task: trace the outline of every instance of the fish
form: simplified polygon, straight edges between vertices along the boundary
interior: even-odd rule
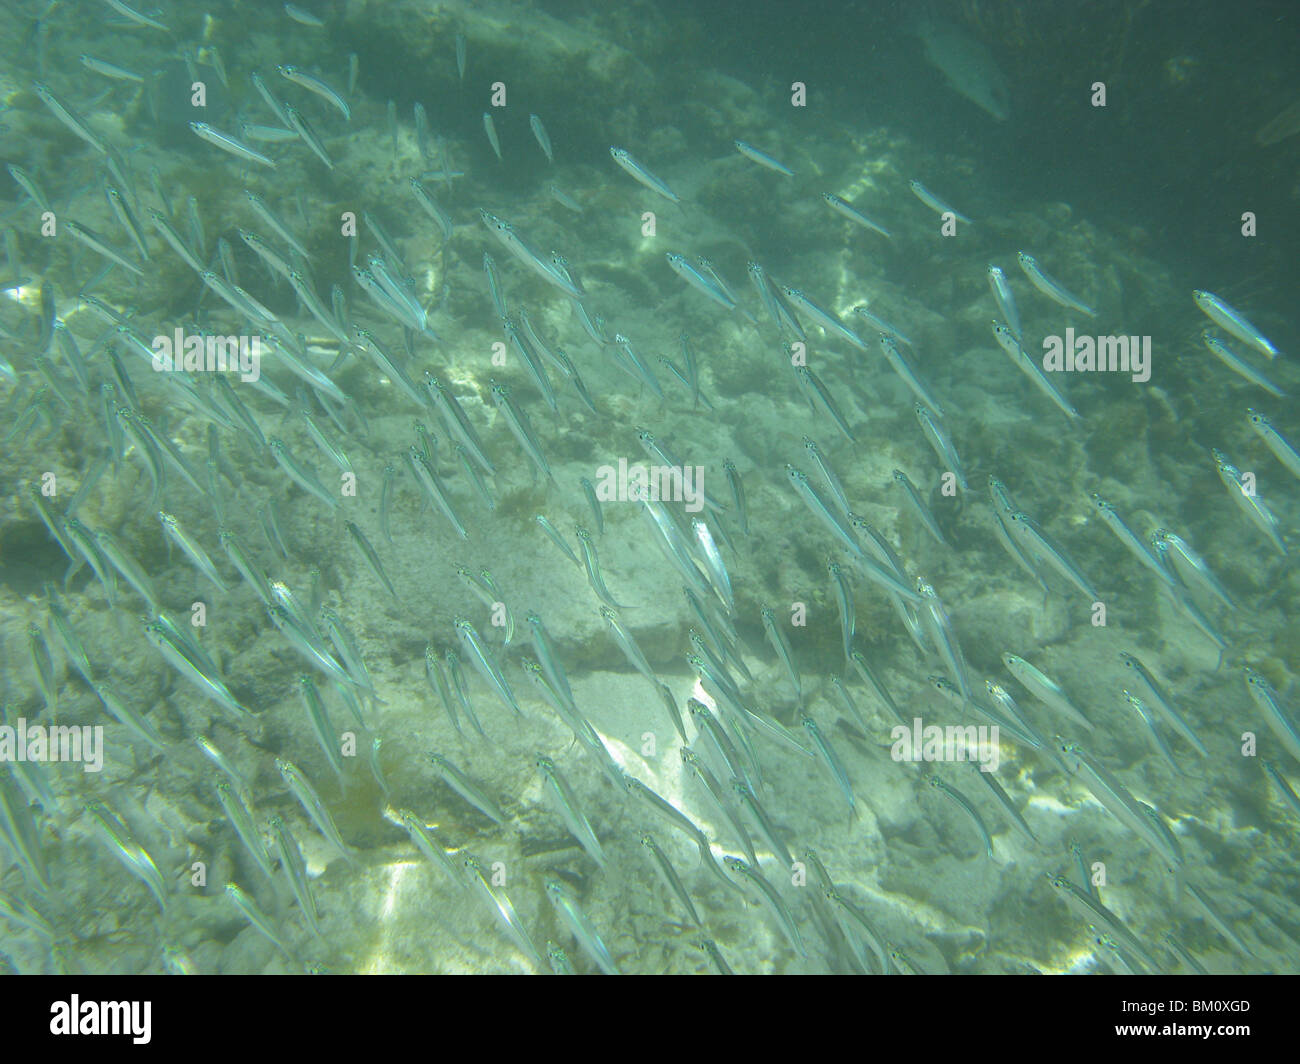
[[[943,75],[953,90],[970,101],[998,122],[1007,122],[1011,110],[1010,87],[1007,77],[985,46],[952,19],[921,18],[914,23],[912,30],[921,40],[926,61]]]
[[[913,342],[909,337],[896,327],[887,322],[872,311],[867,304],[863,303],[854,307],[854,313],[863,318],[871,327],[910,347],[914,346]],[[931,404],[933,409],[939,410]]]
[[[320,928],[316,902],[311,890],[305,863],[298,844],[280,816],[272,815],[268,821],[274,840],[281,867],[289,881],[290,888],[309,927],[319,940],[324,938]]]
[[[358,546],[370,567],[380,579],[395,600],[399,598],[395,587],[385,571],[377,553],[358,526],[353,521],[345,521],[345,528]]]
[[[328,492],[313,472],[300,465],[289,451],[283,441],[277,437],[269,440],[269,448],[276,462],[299,487],[323,502],[334,511],[339,508],[341,502]]]
[[[270,918],[259,908],[254,900],[234,882],[228,882],[224,888],[225,896],[235,905],[254,928],[281,950],[290,961],[296,960],[294,952]]]
[[[1262,760],[1261,765],[1280,794],[1285,804],[1289,806],[1295,816],[1300,819],[1300,797],[1277,768],[1275,764],[1267,760]]]
[[[275,762],[276,768],[287,786],[297,799],[313,823],[325,838],[329,840],[350,865],[357,863],[351,849],[344,841],[333,818],[319,795],[298,767],[286,759],[276,757]]]
[[[919,576],[915,583],[924,607],[918,611],[923,626],[928,634],[930,642],[936,648],[955,680],[962,699],[973,701],[973,690],[970,684],[968,667],[947,612],[932,585]]]
[[[591,588],[606,606],[616,609],[625,608],[625,605],[614,600],[605,583],[599,561],[599,557],[590,533],[587,529],[577,526],[576,532],[582,554],[582,559]]]
[[[160,911],[166,914],[169,900],[166,881],[149,853],[131,839],[129,830],[119,816],[102,801],[96,800],[86,804],[85,810],[103,843],[125,869],[144,883],[158,904]]]
[[[697,941],[696,945],[709,959],[719,975],[734,975],[735,973],[726,961],[716,943],[713,939],[705,937]]]
[[[445,485],[435,472],[421,448],[412,444],[402,456],[417,483],[424,489],[431,502],[447,519],[462,539],[469,539],[469,534],[453,505]]]
[[[663,181],[648,170],[623,148],[612,146],[609,149],[611,156],[617,165],[645,187],[676,204],[680,204],[680,197]]]
[[[49,648],[41,628],[34,623],[27,625],[28,643],[32,669],[48,711],[53,715],[57,709],[58,701],[58,687]]]
[[[794,660],[793,653],[786,637],[776,620],[774,611],[765,604],[760,611],[764,629],[768,640],[783,664],[798,699],[802,699],[802,691],[800,675]]]
[[[313,93],[335,107],[343,116],[346,122],[351,120],[351,109],[340,93],[318,77],[291,65],[279,65],[276,69],[285,79]]]
[[[794,862],[789,850],[766,810],[758,800],[750,784],[739,778],[734,778],[730,781],[732,788],[744,806],[751,814],[769,848],[785,869],[791,868]]]
[[[1241,472],[1228,459],[1222,451],[1212,448],[1211,453],[1220,479],[1227,490],[1231,499],[1250,521],[1270,542],[1281,555],[1287,556],[1289,551],[1281,533],[1278,520],[1269,507],[1254,492],[1249,490]]]
[[[1133,556],[1160,579],[1172,587],[1175,581],[1170,573],[1148,548],[1143,540],[1126,525],[1114,507],[1094,491],[1088,497],[1101,519]]]
[[[744,141],[733,140],[736,150],[749,159],[768,169],[790,177],[795,176],[795,172],[769,154]]]
[[[582,203],[556,185],[552,184],[547,189],[554,200],[567,209],[577,213],[582,213],[584,209]]]
[[[1201,290],[1194,290],[1192,294],[1195,304],[1208,318],[1231,335],[1272,360],[1278,357],[1280,351],[1256,327],[1237,310],[1212,293]]]
[[[504,703],[518,716],[523,715],[513,692],[504,674],[477,632],[469,621],[462,618],[456,618],[455,625],[458,636],[470,659],[485,681],[501,698]]]
[[[419,851],[431,864],[443,870],[460,890],[465,890],[468,885],[465,880],[465,867],[456,861],[441,840],[418,815],[409,810],[400,810],[397,817]]]
[[[495,154],[499,161],[503,161],[503,157],[499,139],[493,118],[490,112],[484,112],[483,117],[483,126],[489,142]]]
[[[1300,450],[1278,431],[1266,416],[1251,408],[1247,408],[1247,417],[1249,425],[1283,466],[1296,477],[1300,479]]]
[[[693,925],[701,930],[704,926],[693,902],[668,858],[659,847],[652,834],[645,831],[640,837],[640,842],[644,850],[649,853],[653,862],[672,892],[681,903]]]
[[[606,975],[621,974],[608,948],[587,918],[572,891],[563,882],[549,877],[545,882],[544,888],[548,898],[581,947]]]
[[[1023,332],[1013,293],[1003,271],[998,266],[990,264],[986,270],[989,283],[1000,313],[1007,323],[1015,340],[1019,343],[1023,342]]]
[[[345,775],[339,747],[338,737],[330,721],[322,700],[310,675],[303,674],[298,677],[299,690],[313,731],[326,759],[337,776],[341,784],[345,784]]]
[[[277,169],[276,161],[247,145],[232,135],[203,122],[190,122],[189,126],[192,132],[201,139],[246,162],[253,162],[271,169]],[[292,121],[294,113],[291,109],[285,108]]]
[[[1081,890],[1063,876],[1046,873],[1046,878],[1057,894],[1067,905],[1086,920],[1106,928],[1134,954],[1147,968],[1150,974],[1160,974],[1162,969],[1142,943],[1136,938],[1116,915],[1093,896]]]
[[[266,203],[261,196],[254,192],[246,189],[244,193],[246,201],[258,217],[295,251],[305,259],[310,257],[306,248],[302,243],[292,232],[289,227]]]
[[[564,539],[562,535],[544,515],[538,514],[533,518],[551,540],[575,565],[581,568],[583,564],[576,554]]]
[[[690,285],[716,303],[728,310],[738,309],[734,297],[720,287],[713,278],[691,263],[680,253],[668,252],[666,255],[668,263],[675,273]]]
[[[1126,671],[1129,680],[1161,714],[1197,751],[1203,757],[1208,757],[1209,753],[1204,743],[1179,712],[1156,679],[1138,657],[1122,650],[1118,656]]]
[[[478,856],[465,852],[462,857],[463,866],[468,874],[468,880],[495,913],[510,937],[540,970],[546,965],[507,895],[495,885],[484,869]]]
[[[926,782],[935,789],[944,794],[967,813],[975,825],[983,842],[985,853],[990,860],[994,859],[992,840],[986,824],[976,808],[964,794],[941,779],[938,775],[931,774],[926,777]]]
[[[830,562],[828,568],[839,612],[846,660],[851,657],[853,650],[853,642],[856,631],[855,609],[851,585],[842,568],[836,562]]]
[[[887,238],[892,239],[892,233],[863,214],[850,204],[840,197],[832,193],[826,192],[821,194],[823,201],[837,213],[858,225],[875,232]]]
[[[891,334],[883,332],[878,337],[878,344],[882,354],[890,366],[909,389],[920,403],[940,417],[944,416],[944,408],[933,392],[932,386],[923,378],[915,367],[898,349]],[[854,310],[860,314],[864,313],[863,308],[859,307]],[[874,323],[879,327],[879,320],[875,318]]]
[[[931,410],[922,403],[916,402],[913,407],[919,425],[935,453],[948,471],[952,472],[961,488],[968,491],[968,486],[962,465],[951,439],[937,417],[937,412]]]
[[[845,437],[856,444],[857,439],[830,392],[818,376],[808,366],[795,366],[796,378],[805,391],[812,409],[817,409],[812,397],[826,410],[832,421]]]
[[[851,345],[860,350],[867,351],[867,345],[855,332],[842,324],[834,314],[820,306],[798,289],[788,285],[781,285],[778,290],[789,300],[797,306],[810,318],[830,333],[847,340]]]
[[[1023,251],[1018,251],[1017,256],[1020,267],[1033,286],[1041,293],[1059,305],[1076,311],[1089,317],[1096,317],[1095,309],[1085,304],[1042,270],[1034,257]]]
[[[158,515],[164,533],[169,540],[180,548],[199,572],[216,586],[218,590],[224,593],[230,591],[229,587],[220,576],[213,561],[200,544],[189,535],[181,526],[177,518],[167,512],[159,510]]]
[[[919,181],[919,180],[913,179],[908,184],[913,193],[921,202],[941,215],[951,215],[965,224],[973,224],[969,218],[957,211],[929,190]]]
[[[506,822],[506,816],[499,804],[478,781],[471,778],[440,754],[435,752],[429,752],[427,756],[434,769],[442,780],[465,800],[497,824],[504,826]]]
[[[1087,730],[1093,730],[1093,724],[1077,709],[1071,703],[1060,685],[1019,656],[1009,653],[1003,653],[1002,660],[1009,673],[1037,698],[1055,712]]]
[[[861,557],[863,553],[861,548],[845,523],[824,501],[809,482],[806,474],[787,463],[786,468],[787,478],[811,511],[854,556]]]
[[[1249,695],[1284,749],[1300,763],[1300,728],[1295,711],[1287,705],[1265,676],[1248,666],[1243,666],[1242,673]]]
[[[123,254],[111,246],[105,238],[87,226],[70,219],[64,219],[63,229],[84,245],[115,264],[140,277],[145,276],[141,267],[127,259]]]
[[[909,504],[925,528],[941,545],[949,546],[940,529],[932,511],[921,496],[918,490],[904,471],[895,469],[891,472],[893,481],[900,486]]]
[[[540,118],[535,114],[529,114],[529,124],[535,138],[546,156],[549,164],[554,162],[554,155],[552,145],[548,134]]]
[[[735,463],[730,459],[724,459],[723,468],[726,475],[731,493],[733,503],[742,534],[749,535],[749,525],[747,507],[743,484]]]
[[[1087,754],[1077,744],[1058,741],[1058,751],[1063,757],[1068,772],[1080,780],[1101,804],[1117,819],[1146,842],[1154,851],[1162,856],[1171,869],[1178,870],[1183,864],[1182,855],[1171,846],[1169,835],[1158,815],[1151,817],[1147,811],[1150,807],[1136,799],[1127,788],[1102,765]]]
[[[1023,511],[1015,511],[1004,516],[1008,532],[1028,558],[1044,564],[1056,571],[1063,579],[1086,595],[1090,603],[1099,601],[1099,594],[1083,572],[1062,547],[1053,540]]]
[[[544,787],[548,792],[557,811],[561,816],[570,832],[579,842],[591,858],[602,868],[606,867],[607,857],[569,782],[547,755],[539,753],[535,758],[535,763],[543,778]]]
[[[1244,379],[1261,388],[1277,398],[1285,398],[1286,393],[1238,355],[1208,330],[1202,330],[1201,337],[1204,346],[1226,366]]]
[[[307,118],[291,105],[284,103],[283,108],[288,123],[311,152],[318,157],[327,169],[333,170],[335,165],[319,136],[311,125]]]
[[[996,780],[996,773],[983,771],[982,767],[975,761],[967,761],[976,777],[985,783],[1002,807],[1010,822],[1030,843],[1037,845],[1039,840],[1027,823],[1010,797]]]
[[[155,751],[160,753],[166,750],[167,744],[152,723],[121,697],[114,688],[102,682],[92,688],[107,712],[134,735],[143,741]]]
[[[274,872],[267,849],[253,821],[252,816],[244,804],[238,793],[227,780],[218,780],[215,786],[220,803],[236,833],[246,850],[253,858],[255,865],[269,878],[273,878]]]
[[[776,918],[778,923],[791,945],[801,957],[808,957],[807,950],[797,925],[787,907],[771,884],[756,870],[738,858],[729,856],[723,859],[728,869],[738,876],[742,877],[755,886],[764,902]]]
[[[108,157],[110,151],[103,141],[90,128],[83,119],[45,85],[38,83],[32,88],[36,95],[46,106],[67,128],[101,154]]]
[[[757,865],[758,861],[749,835],[722,785],[699,755],[688,746],[681,746],[679,753],[684,767],[698,781],[714,807],[726,823],[752,864]]]
[[[845,799],[849,807],[851,817],[856,814],[856,799],[850,781],[842,763],[812,717],[803,711],[800,718],[801,725],[811,738],[814,748],[827,768]]]

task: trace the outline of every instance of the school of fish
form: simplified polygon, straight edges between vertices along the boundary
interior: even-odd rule
[[[1289,685],[1300,645],[1291,549],[1300,515],[1300,423],[1285,396],[1300,384],[1280,308],[1218,295],[1229,279],[1208,277],[1154,342],[1147,378],[1094,363],[1047,367],[1039,339],[1137,327],[1104,255],[1121,245],[1039,220],[1020,246],[1003,235],[1036,205],[1007,203],[905,145],[868,176],[866,144],[829,150],[799,128],[817,105],[797,82],[719,140],[695,130],[636,138],[611,118],[608,155],[567,158],[562,115],[548,116],[484,20],[448,28],[428,97],[407,110],[366,93],[367,70],[308,5],[257,5],[246,16],[284,46],[278,57],[238,48],[239,30],[182,3],[70,0],[4,14],[10,74],[0,287],[0,380],[4,465],[0,829],[0,964],[25,972],[939,973],[1291,971],[1300,955],[1294,848],[1300,825],[1300,724]],[[21,727],[103,727],[102,771],[19,753]],[[1206,438],[1179,415],[1200,403],[1228,411]]]

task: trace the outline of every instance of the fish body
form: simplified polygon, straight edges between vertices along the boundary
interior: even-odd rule
[[[768,169],[787,176],[795,176],[794,171],[767,153],[746,142],[739,140],[734,140],[734,145],[738,152],[749,159]]]
[[[1042,270],[1035,258],[1021,250],[1017,255],[1019,265],[1026,276],[1038,291],[1065,308],[1074,310],[1089,317],[1096,317],[1096,310],[1084,303]]]
[[[674,203],[680,203],[680,197],[661,179],[652,173],[622,148],[611,146],[609,150],[612,157],[617,165],[645,187],[655,192]]]
[[[1193,290],[1193,299],[1200,310],[1216,324],[1235,337],[1266,356],[1271,360],[1277,358],[1279,351],[1257,328],[1238,311],[1214,294],[1201,290]]]

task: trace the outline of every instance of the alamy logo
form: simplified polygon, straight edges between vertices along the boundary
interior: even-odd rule
[[[594,488],[597,499],[602,502],[624,501],[683,502],[686,512],[697,513],[703,509],[703,466],[651,466],[641,463],[630,465],[625,457],[618,459],[618,466],[604,465],[597,467]]]
[[[1066,329],[1064,338],[1054,335],[1044,337],[1042,367],[1047,372],[1120,372],[1131,373],[1133,382],[1143,383],[1150,379],[1151,336],[1076,336],[1072,327]]]
[[[218,372],[237,371],[242,382],[255,382],[260,378],[261,336],[186,334],[178,327],[172,336],[162,335],[155,336],[151,346],[154,353],[154,369],[159,372]]]
[[[19,717],[14,725],[0,725],[0,762],[82,762],[84,772],[100,772],[103,766],[103,726],[29,725],[25,718]]]
[[[151,1039],[151,1001],[82,1001],[78,994],[72,994],[69,1001],[54,1001],[51,1005],[50,1033],[56,1035],[130,1035],[134,1044],[147,1044]]]
[[[1000,726],[950,725],[943,727],[936,725],[924,725],[921,717],[913,718],[911,730],[904,724],[895,725],[891,730],[891,758],[896,761],[928,762],[947,761],[969,761],[979,763],[982,772],[996,772],[1000,761],[999,746]]]

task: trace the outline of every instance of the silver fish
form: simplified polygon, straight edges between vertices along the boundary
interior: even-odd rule
[[[463,798],[496,823],[503,826],[506,822],[506,816],[497,801],[488,794],[481,784],[471,778],[449,761],[436,752],[430,752],[427,756],[440,778]]]
[[[1216,449],[1210,449],[1218,474],[1233,501],[1256,527],[1267,537],[1280,554],[1286,556],[1289,552],[1281,533],[1277,518],[1258,496],[1248,490],[1242,474],[1227,458],[1222,452]]]
[[[1095,309],[1085,304],[1056,281],[1044,273],[1034,257],[1023,251],[1018,251],[1017,256],[1020,267],[1032,284],[1038,291],[1065,308],[1075,310],[1089,317],[1096,317]]]
[[[1276,359],[1279,353],[1276,347],[1248,320],[1241,313],[1214,294],[1201,290],[1193,290],[1193,299],[1200,310],[1216,324],[1235,337],[1271,359]]]
[[[1286,393],[1238,355],[1229,347],[1207,330],[1202,330],[1201,338],[1205,347],[1233,372],[1277,398],[1285,398]]]
[[[914,179],[909,181],[909,186],[914,195],[923,203],[941,215],[951,214],[958,220],[966,224],[972,224],[969,218],[957,211],[937,196],[931,192],[918,180]]]
[[[1300,479],[1300,450],[1288,440],[1275,428],[1267,417],[1255,410],[1248,408],[1247,415],[1250,426],[1279,461],[1296,477]]]
[[[350,121],[351,115],[350,108],[340,93],[319,78],[296,67],[288,65],[279,65],[276,69],[285,79],[319,96],[340,111],[346,121]]]
[[[228,153],[247,162],[254,162],[273,169],[277,168],[276,162],[264,154],[250,147],[232,135],[203,122],[189,122],[190,128],[198,137]]]
[[[499,161],[503,161],[502,153],[499,138],[495,126],[494,120],[490,112],[484,112],[483,117],[483,124],[488,140],[495,154]]]
[[[937,419],[937,412],[931,410],[923,404],[919,402],[914,404],[914,411],[918,422],[923,432],[939,459],[955,476],[961,488],[967,490],[968,486],[960,459],[950,438]]]
[[[1250,696],[1283,747],[1300,763],[1300,726],[1295,712],[1283,702],[1282,698],[1263,675],[1248,666],[1243,666],[1243,676]]]
[[[545,968],[545,963],[505,892],[498,887],[484,869],[480,860],[473,854],[465,853],[461,859],[471,884],[495,912],[511,938],[534,963],[539,970]]]
[[[554,162],[553,148],[548,134],[540,118],[535,114],[529,114],[529,125],[536,139],[550,163]]]
[[[675,203],[680,203],[680,197],[664,182],[648,170],[624,149],[611,145],[610,153],[616,164],[645,187],[653,191]]]
[[[863,214],[850,204],[837,195],[828,192],[822,194],[823,200],[837,213],[851,221],[892,240],[892,234],[887,230]]]
[[[564,883],[549,877],[545,882],[545,890],[548,898],[579,944],[606,975],[621,975],[608,948],[585,915],[572,891]]]
[[[543,777],[544,783],[557,809],[569,830],[598,865],[605,868],[607,858],[586,814],[582,811],[577,796],[567,780],[548,756],[538,753],[534,761]]]

